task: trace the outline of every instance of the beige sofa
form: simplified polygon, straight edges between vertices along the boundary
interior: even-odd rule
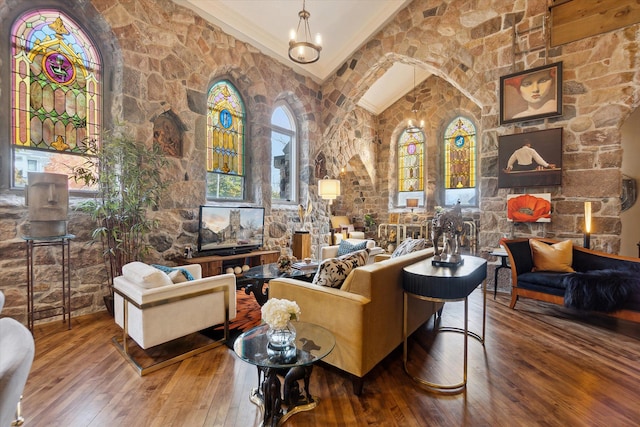
[[[275,278],[269,282],[269,297],[296,301],[301,309],[301,320],[323,326],[335,334],[336,344],[334,349],[323,361],[353,375],[355,395],[361,393],[364,376],[389,354],[403,342],[403,290],[402,285],[403,267],[433,256],[433,247],[423,250],[356,268],[349,275],[340,289],[319,286],[294,279]],[[415,299],[409,299],[408,331],[411,333],[428,320],[443,305]]]

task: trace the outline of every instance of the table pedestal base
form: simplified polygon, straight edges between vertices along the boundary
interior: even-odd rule
[[[309,381],[312,371],[313,365],[295,367],[288,369],[258,368],[259,381],[264,376],[259,388],[252,388],[250,396],[250,401],[259,407],[263,417],[262,427],[274,427],[283,425],[288,419],[297,413],[314,409],[320,400],[309,393]],[[284,391],[282,390],[280,376],[284,377]],[[300,381],[303,381],[303,389],[300,388]]]

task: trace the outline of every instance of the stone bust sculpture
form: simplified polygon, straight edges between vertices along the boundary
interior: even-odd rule
[[[54,173],[40,172],[28,172],[28,186],[25,193],[25,201],[28,208],[28,217],[31,224],[31,229],[29,235],[33,237],[39,237],[58,236],[66,234],[66,225],[68,210],[69,195],[68,190],[68,179],[67,175]]]

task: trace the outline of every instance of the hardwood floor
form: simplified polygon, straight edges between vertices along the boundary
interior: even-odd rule
[[[514,311],[508,308],[509,296],[502,294],[494,301],[490,293],[487,302],[486,342],[484,348],[475,340],[469,339],[468,387],[465,392],[454,396],[436,395],[423,390],[403,372],[401,346],[375,368],[366,379],[361,397],[353,396],[350,378],[345,374],[325,365],[315,367],[311,381],[311,391],[321,399],[315,410],[294,415],[285,425],[290,426],[570,426],[587,425],[628,426],[640,424],[640,325],[606,318],[583,318],[560,307],[528,300],[519,301]],[[241,361],[225,345],[140,378],[118,353],[110,340],[119,330],[105,312],[73,319],[73,329],[69,332],[59,323],[36,326],[36,358],[24,393],[23,412],[28,426],[258,426],[259,410],[248,400],[249,390],[257,385],[256,368]],[[431,380],[458,382],[462,374],[462,335],[449,333],[433,334],[433,319],[409,340],[409,367]],[[441,321],[442,325],[461,326],[464,303],[446,303]],[[476,290],[470,298],[470,329],[480,331],[482,291]]]

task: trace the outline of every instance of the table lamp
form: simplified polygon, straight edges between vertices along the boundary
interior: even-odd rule
[[[336,179],[329,179],[326,175],[325,178],[318,181],[318,193],[321,198],[329,201],[328,210],[329,222],[329,226],[331,235],[330,239],[330,245],[334,245],[334,230],[331,225],[331,207],[332,203],[340,194],[340,181]],[[318,258],[320,255],[318,252]]]

